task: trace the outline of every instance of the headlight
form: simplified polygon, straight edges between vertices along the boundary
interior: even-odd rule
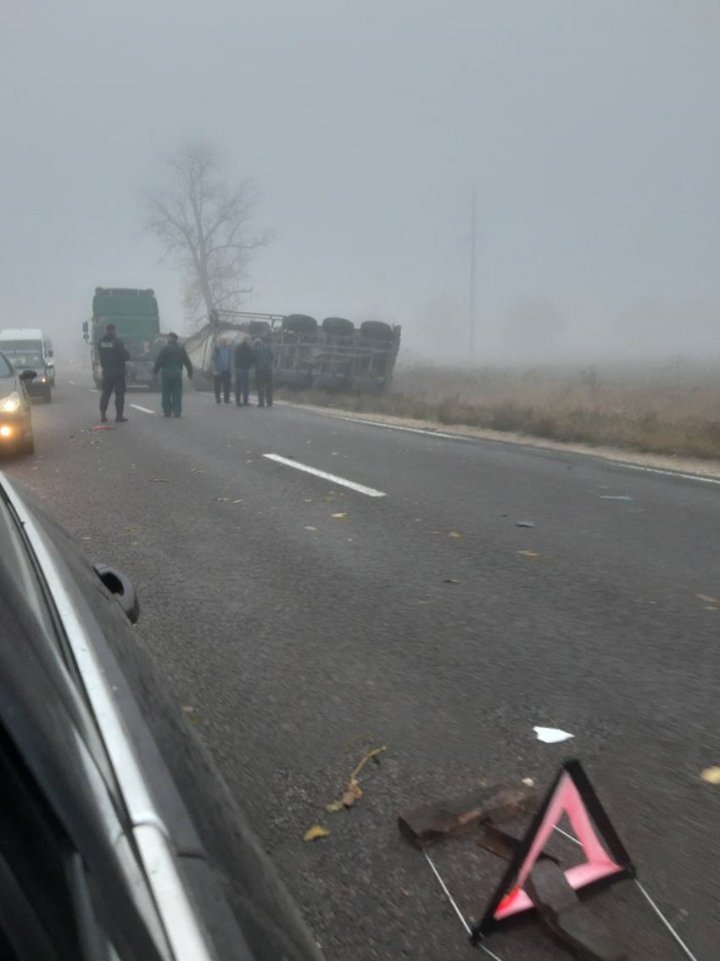
[[[19,410],[21,403],[21,398],[17,392],[13,391],[8,395],[0,400],[0,413],[13,413]]]
[[[43,375],[39,377],[39,382],[42,383],[47,383],[47,377],[44,375]]]

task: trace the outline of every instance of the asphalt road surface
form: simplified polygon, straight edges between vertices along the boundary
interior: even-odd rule
[[[209,748],[301,907],[328,961],[464,958],[474,951],[423,858],[401,839],[395,823],[399,809],[469,792],[478,786],[530,778],[545,787],[567,756],[580,757],[637,866],[640,879],[699,959],[716,959],[720,937],[720,788],[700,779],[700,772],[720,760],[720,570],[720,484],[637,471],[587,456],[380,428],[284,405],[269,409],[216,406],[212,397],[186,390],[183,419],[163,419],[156,393],[129,395],[129,423],[96,432],[98,398],[80,374],[73,385],[60,372],[54,403],[34,408],[38,455],[6,466],[9,476],[26,484],[81,542],[88,555],[121,566],[138,585],[143,611],[138,629],[162,665],[178,702]],[[631,958],[669,961],[685,957],[631,881],[594,895],[589,903],[625,939]],[[436,860],[466,916],[477,919],[504,869],[502,861],[465,840],[436,847]],[[568,956],[530,919],[485,943],[501,961],[557,961]],[[329,815],[324,806],[339,797],[353,767],[368,749],[383,745],[388,751],[360,777],[365,794],[353,809]],[[539,724],[573,734],[565,743],[542,744],[532,729]],[[304,845],[302,834],[315,823],[329,827],[330,837]],[[347,479],[362,491],[298,469],[299,464]],[[573,847],[558,836],[555,853],[568,860]]]

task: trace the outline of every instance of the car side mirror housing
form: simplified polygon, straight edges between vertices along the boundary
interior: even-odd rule
[[[138,621],[140,613],[139,600],[134,585],[124,573],[112,567],[102,564],[96,564],[92,566],[100,580],[107,589],[116,599],[130,622],[134,624]]]

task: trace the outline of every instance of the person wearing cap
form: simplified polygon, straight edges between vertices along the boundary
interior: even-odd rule
[[[168,343],[161,349],[155,362],[154,369],[155,374],[161,373],[162,395],[162,409],[165,417],[180,417],[182,410],[182,368],[185,367],[189,378],[193,377],[193,370],[191,362],[184,347],[179,344],[177,333],[168,333]]]
[[[102,424],[107,422],[107,409],[111,395],[115,393],[116,422],[121,423],[126,422],[124,415],[124,401],[126,386],[126,362],[130,359],[130,355],[122,341],[117,335],[115,324],[108,322],[105,333],[98,343],[98,350],[102,372],[102,388],[99,406]]]
[[[272,368],[273,358],[272,348],[258,338],[254,342],[255,380],[258,396],[258,404],[261,408],[266,405],[270,407],[273,401],[273,372]]]

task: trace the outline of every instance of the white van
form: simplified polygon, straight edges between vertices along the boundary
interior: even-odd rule
[[[13,362],[13,355],[39,354],[46,369],[49,383],[54,386],[55,378],[54,353],[51,340],[39,328],[23,328],[0,330],[0,350]]]

